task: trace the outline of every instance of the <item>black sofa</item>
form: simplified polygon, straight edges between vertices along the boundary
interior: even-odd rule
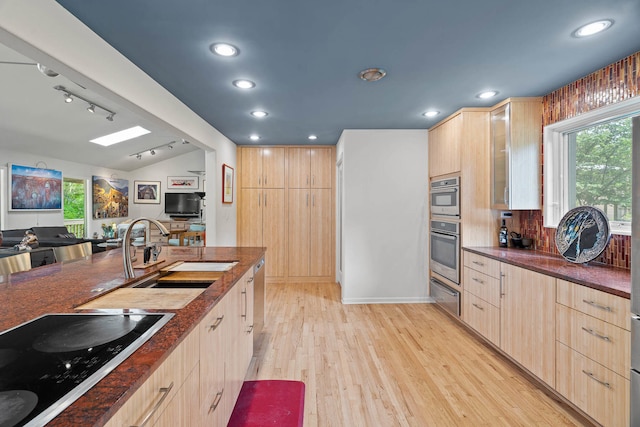
[[[24,229],[2,230],[3,236],[2,247],[12,247],[20,243],[24,237],[27,230],[31,230],[37,237],[39,247],[54,247],[72,245],[87,242],[92,242],[92,253],[104,251],[104,248],[100,248],[98,244],[104,242],[104,239],[91,239],[79,238],[72,235],[65,226],[46,226],[44,227],[32,227],[29,229]]]

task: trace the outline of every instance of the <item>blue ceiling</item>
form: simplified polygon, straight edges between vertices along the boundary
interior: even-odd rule
[[[600,68],[640,50],[640,1],[636,0],[326,0],[319,2],[304,0],[57,0],[59,3],[219,131],[238,144],[256,144],[247,138],[254,133],[262,136],[257,144],[308,144],[307,135],[317,134],[316,144],[336,144],[342,129],[426,129],[461,107],[490,106],[509,96],[542,96]],[[614,25],[604,33],[581,40],[570,35],[578,26],[603,18],[614,19]],[[208,47],[214,42],[229,42],[240,48],[239,56],[228,58],[213,55]],[[357,73],[371,66],[385,69],[388,76],[377,82],[360,81]],[[230,83],[239,78],[254,80],[256,88],[240,91]],[[475,96],[486,88],[500,91],[496,98],[482,101]],[[421,115],[428,109],[436,109],[442,114],[429,120]],[[258,120],[248,113],[261,109],[270,115]]]

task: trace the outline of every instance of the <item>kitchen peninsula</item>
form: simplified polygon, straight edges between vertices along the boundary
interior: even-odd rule
[[[238,262],[229,270],[220,274],[220,278],[181,309],[147,309],[143,311],[154,313],[173,313],[173,317],[146,342],[105,377],[49,422],[46,426],[102,426],[111,421],[117,424],[121,421],[129,422],[129,418],[123,417],[128,401],[138,399],[149,379],[164,375],[165,365],[176,360],[180,367],[180,381],[170,387],[163,405],[156,389],[152,390],[154,402],[160,409],[151,415],[156,425],[177,425],[175,416],[163,422],[162,417],[172,403],[180,398],[180,387],[183,383],[190,390],[182,394],[190,398],[190,408],[180,408],[181,416],[187,416],[197,424],[206,414],[214,412],[208,390],[210,380],[202,376],[216,377],[217,372],[213,362],[226,357],[221,353],[234,353],[237,347],[243,354],[233,354],[231,360],[238,360],[234,373],[241,370],[243,377],[250,361],[252,345],[248,344],[243,347],[236,343],[251,341],[251,327],[246,334],[237,333],[230,347],[222,345],[204,353],[207,357],[203,360],[203,346],[211,339],[201,331],[214,331],[208,323],[214,323],[220,311],[227,308],[241,312],[244,319],[252,309],[252,304],[229,304],[232,297],[241,303],[240,290],[253,276],[253,268],[264,256],[266,248],[168,247],[163,252],[165,262],[146,269],[135,269],[135,279],[125,280],[120,249],[95,254],[90,258],[68,263],[52,264],[10,276],[0,283],[0,297],[3,302],[3,314],[0,318],[0,330],[5,331],[48,313],[104,313],[106,310],[80,310],[79,306],[156,275],[162,268],[177,262]],[[232,392],[217,400],[221,407],[216,414],[230,413],[236,397]],[[121,310],[108,310],[109,313],[140,313],[135,307],[121,307]],[[239,314],[238,319],[230,318],[228,324],[242,330]],[[147,412],[147,408],[135,408],[143,412],[142,418],[131,420],[141,422]],[[221,415],[216,415],[208,425],[216,425]],[[234,387],[242,383],[243,378],[233,378]],[[208,400],[201,403],[198,396]],[[217,348],[223,349],[218,357]]]

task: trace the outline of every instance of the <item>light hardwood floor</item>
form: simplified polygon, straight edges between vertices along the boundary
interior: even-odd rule
[[[463,327],[431,304],[342,305],[340,301],[340,286],[332,283],[308,284],[267,285],[266,325],[248,379],[290,379],[304,381],[306,385],[305,406],[305,427],[346,426],[574,426],[583,425],[584,420],[550,397],[532,383],[512,364],[468,333]]]

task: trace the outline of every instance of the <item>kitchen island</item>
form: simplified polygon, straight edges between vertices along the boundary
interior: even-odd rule
[[[79,310],[78,307],[121,288],[128,287],[154,275],[164,267],[178,261],[193,261],[238,262],[182,309],[144,310],[148,312],[175,313],[168,323],[111,372],[47,424],[47,426],[101,426],[107,423],[182,343],[217,305],[265,254],[265,248],[166,247],[161,256],[166,261],[146,269],[136,269],[134,279],[125,279],[122,261],[122,250],[113,250],[95,254],[87,259],[66,263],[48,265],[25,272],[12,275],[0,284],[0,297],[3,302],[3,314],[0,318],[0,330],[4,331],[48,313],[97,312],[101,310]],[[194,398],[199,395],[198,390],[192,390]]]

